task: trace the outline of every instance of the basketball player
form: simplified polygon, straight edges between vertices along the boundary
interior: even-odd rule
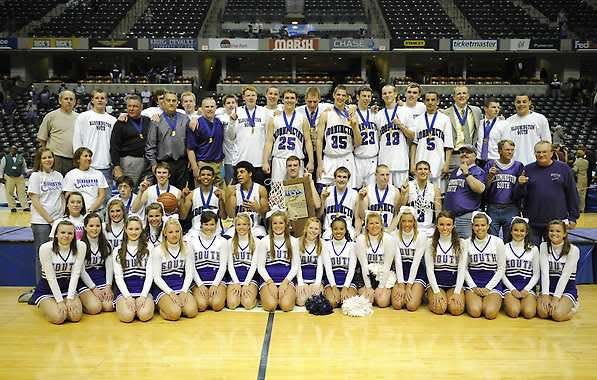
[[[198,118],[200,115],[196,108],[196,97],[194,93],[188,91],[182,93],[180,97],[182,106],[186,114],[190,119],[194,118]]]
[[[266,137],[263,155],[263,170],[265,174],[271,174],[272,181],[283,181],[286,176],[286,159],[291,156],[295,156],[302,160],[306,157],[303,152],[307,151],[307,172],[313,172],[313,146],[311,141],[309,125],[305,117],[296,111],[297,93],[293,90],[285,90],[283,94],[284,107],[282,112],[269,120],[267,126]],[[273,159],[270,167],[270,157]]]
[[[298,157],[294,156],[291,156],[286,159],[286,176],[285,180],[296,179],[301,178],[300,171],[302,163]],[[317,192],[311,173],[308,172],[304,173],[304,177],[308,178],[310,185],[312,197],[313,205],[316,210],[321,207],[321,202],[319,194]]]
[[[416,212],[415,216],[417,224],[417,230],[428,237],[431,237],[435,228],[435,220],[437,216],[442,209],[442,202],[440,189],[429,181],[430,169],[429,163],[425,161],[419,161],[415,167],[415,179],[407,183],[401,190],[401,205],[407,205],[413,207]]]
[[[425,100],[426,112],[415,119],[415,136],[410,151],[411,172],[415,172],[414,163],[421,161],[427,161],[430,165],[430,180],[435,186],[440,187],[441,177],[449,175],[449,164],[452,156],[453,144],[452,128],[449,117],[438,111],[439,97],[437,92],[430,91],[425,94]]]
[[[324,221],[323,226],[324,231],[323,239],[331,239],[331,225],[334,219],[341,218],[345,220],[349,235],[353,240],[360,232],[361,224],[361,220],[358,214],[359,206],[359,197],[357,191],[348,186],[351,175],[349,171],[344,167],[339,167],[334,174],[335,185],[330,187],[326,186],[321,194],[321,203],[322,207],[319,210],[319,216],[322,216]],[[356,232],[355,227],[358,229]]]
[[[235,130],[230,131],[230,138],[235,141],[243,143],[237,143],[238,151],[238,160],[250,162],[253,168],[253,180],[263,185],[265,180],[265,175],[262,170],[263,162],[263,152],[259,149],[265,145],[266,129],[268,114],[263,106],[257,106],[257,89],[253,86],[248,86],[243,89],[242,93],[245,106],[237,108],[236,113],[238,117]]]
[[[333,110],[333,105],[326,103],[321,103],[321,97],[319,88],[315,87],[309,87],[306,92],[305,97],[305,105],[297,107],[297,112],[303,114],[307,119],[311,132],[312,143],[314,144],[314,149],[317,139],[317,126],[320,118],[325,111]]]
[[[551,143],[552,139],[548,121],[545,116],[537,112],[531,110],[532,101],[530,95],[526,94],[516,95],[515,102],[516,114],[511,116],[506,120],[509,130],[510,138],[516,145],[514,160],[519,161],[526,165],[535,161],[534,148],[536,143],[540,141],[547,141]]]
[[[263,218],[268,210],[268,195],[265,187],[253,181],[254,168],[248,161],[240,161],[236,167],[236,176],[238,183],[233,187],[234,191],[231,191],[226,202],[228,217],[235,217],[237,213],[244,212],[250,216],[252,224],[252,233],[259,238],[265,236],[265,229],[263,225]]]
[[[354,155],[354,147],[360,146],[362,141],[355,112],[346,108],[346,101],[348,97],[346,86],[339,85],[334,90],[334,110],[326,113],[322,115],[319,121],[317,129],[317,139],[318,183],[325,185],[329,185],[333,183],[333,174],[338,167],[343,166],[347,168],[351,174],[355,172]],[[356,181],[353,177],[350,183],[350,187],[356,188]]]
[[[462,145],[469,144],[475,144],[478,130],[482,116],[481,109],[476,106],[468,105],[469,93],[467,86],[454,86],[453,97],[454,102],[452,106],[442,111],[446,115],[449,117],[452,128],[453,141],[455,150],[459,150]],[[449,170],[451,171],[457,168],[460,164],[458,157],[451,157],[451,161],[449,161]]]
[[[232,183],[234,175],[234,167],[238,161],[238,148],[235,139],[235,133],[237,116],[236,112],[237,106],[237,99],[235,95],[225,95],[223,98],[224,107],[216,110],[216,117],[220,119],[224,128],[224,141],[223,145],[224,157],[224,176],[226,184]]]
[[[135,213],[139,213],[141,209],[146,207],[150,204],[156,202],[160,195],[167,192],[173,194],[180,202],[182,193],[178,188],[169,184],[170,172],[170,167],[166,162],[161,162],[156,164],[155,173],[157,181],[156,185],[151,185],[147,178],[142,181],[139,187],[139,194],[133,202],[132,211]]]
[[[379,150],[379,137],[377,123],[375,114],[369,107],[372,97],[372,89],[368,86],[357,89],[357,104],[358,126],[360,131],[362,142],[360,146],[356,147],[354,151],[356,172],[353,174],[358,188],[367,185],[373,185],[375,182],[374,172],[377,165],[377,158]]]
[[[394,216],[400,205],[400,191],[394,185],[390,184],[390,171],[387,165],[381,164],[376,167],[375,176],[376,182],[373,187],[366,187],[360,190],[359,194],[363,199],[360,205],[359,213],[361,220],[364,220],[366,212],[375,212],[379,213],[383,222],[383,226],[386,231],[393,231],[396,227],[396,223],[394,223]]]
[[[278,88],[273,86],[271,86],[266,89],[266,95],[265,93],[266,101],[266,105],[264,108],[269,119],[273,118],[277,114],[279,114],[283,109],[283,105],[278,104],[280,97],[280,92]]]
[[[405,107],[398,106],[396,102],[396,91],[394,85],[387,85],[382,88],[382,98],[385,104],[385,108],[376,114],[376,119],[380,135],[378,163],[386,165],[391,172],[390,183],[396,186],[400,186],[408,180],[409,160],[409,140],[414,139],[414,125],[412,117]]]
[[[412,82],[407,85],[405,93],[406,97],[406,101],[404,104],[405,108],[411,113],[413,121],[417,117],[423,114],[426,110],[425,103],[417,101],[423,92],[421,87],[418,83]]]
[[[218,221],[216,224],[216,233],[219,234],[222,232],[221,219],[225,217],[225,198],[222,190],[214,186],[215,173],[211,166],[204,166],[199,169],[199,185],[191,193],[187,188],[183,189],[183,198],[180,209],[180,215],[183,220],[187,218],[188,214],[192,211],[192,228],[187,234],[200,232],[201,224],[201,214],[205,211],[210,210],[218,216]]]

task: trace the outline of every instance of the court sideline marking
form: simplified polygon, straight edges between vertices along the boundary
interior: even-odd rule
[[[273,325],[274,316],[274,312],[270,312],[268,318],[265,334],[262,347],[260,362],[259,367],[259,371],[257,376],[257,380],[264,380],[265,378],[267,366],[268,357],[270,344]]]

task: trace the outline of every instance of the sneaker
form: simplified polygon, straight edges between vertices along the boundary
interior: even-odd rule
[[[17,211],[17,209],[16,208],[12,208],[11,211],[11,213],[16,213]]]
[[[24,208],[23,211],[25,212],[29,212],[32,210],[28,207],[26,208]]]
[[[18,302],[21,303],[29,303],[30,299],[31,300],[34,290],[34,289],[31,290],[22,294],[18,297]]]

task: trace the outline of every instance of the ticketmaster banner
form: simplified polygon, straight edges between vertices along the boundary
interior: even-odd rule
[[[496,51],[498,48],[498,40],[452,40],[452,51]]]

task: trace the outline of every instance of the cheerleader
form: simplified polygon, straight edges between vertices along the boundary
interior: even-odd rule
[[[122,244],[119,248],[113,249],[112,253],[114,269],[114,277],[117,285],[116,300],[116,311],[119,318],[122,322],[132,322],[136,316],[140,321],[148,321],[153,317],[154,307],[153,296],[149,294],[153,279],[152,262],[146,235],[142,227],[142,221],[137,216],[132,216],[125,222],[125,231]]]
[[[397,268],[401,261],[404,276],[407,276],[403,291],[400,289],[401,283],[396,284],[392,291],[392,306],[396,309],[400,309],[405,306],[410,311],[416,311],[422,302],[423,297],[427,283],[427,277],[424,266],[421,263],[428,240],[426,234],[419,231],[416,218],[417,212],[414,208],[407,206],[402,206],[397,217],[398,223],[398,228],[396,236],[398,250],[396,251],[394,260]],[[392,263],[391,258],[386,264],[388,270]],[[401,292],[403,292],[403,297],[399,297]]]
[[[304,306],[307,299],[313,295],[317,294],[321,294],[323,290],[322,281],[324,266],[322,251],[323,242],[321,238],[321,222],[315,217],[311,217],[306,221],[302,236],[299,240],[299,250],[301,267],[297,275],[297,295],[296,306]],[[327,259],[327,266],[332,265]]]
[[[87,215],[84,219],[84,225],[85,227],[81,241],[86,244],[85,265],[81,272],[79,285],[77,290],[82,303],[84,312],[88,314],[96,314],[102,311],[113,311],[113,302],[114,296],[112,291],[113,275],[113,262],[111,256],[111,247],[103,233],[101,217],[94,212]]]
[[[576,312],[578,305],[578,298],[576,284],[576,272],[580,253],[578,247],[569,243],[566,224],[560,220],[553,220],[548,225],[548,241],[541,243],[539,250],[541,274],[541,294],[538,300],[537,313],[540,318],[551,318],[558,322],[570,320]]]
[[[113,199],[108,203],[107,210],[107,216],[108,220],[105,224],[104,231],[106,237],[112,248],[118,248],[121,244],[124,232],[125,214],[126,210],[123,202],[119,199]]]
[[[338,307],[345,300],[357,295],[356,285],[352,283],[357,263],[356,248],[356,244],[350,240],[348,228],[345,220],[341,218],[337,218],[332,221],[331,225],[332,235],[332,239],[324,242],[324,248],[322,254],[326,271],[326,278],[324,290],[324,295],[333,307]],[[342,289],[337,289],[339,285]]]
[[[193,318],[199,313],[194,297],[188,292],[193,278],[194,268],[193,255],[182,239],[182,228],[178,220],[171,218],[164,223],[162,243],[152,249],[152,263],[154,284],[151,289],[151,293],[162,317],[167,320],[174,321],[180,319],[181,314],[188,318]]]
[[[539,279],[540,272],[539,255],[538,249],[530,241],[528,220],[520,217],[514,217],[511,223],[511,233],[512,241],[506,245],[505,251],[506,259],[506,266],[505,275],[502,280],[504,284],[507,288],[505,292],[504,303],[504,309],[506,314],[512,318],[516,318],[521,314],[528,319],[532,318],[536,315],[537,307],[537,302],[535,294],[533,290]]]
[[[392,235],[384,232],[384,225],[381,214],[374,212],[369,212],[366,217],[364,233],[357,238],[357,255],[359,255],[359,260],[365,286],[359,290],[359,294],[368,298],[378,306],[383,308],[390,305],[393,290],[388,288],[387,281],[379,283],[372,275],[370,279],[368,272],[373,268],[368,267],[375,263],[382,278],[388,278],[384,271],[387,260],[391,264],[387,265],[388,272],[396,253],[396,241]],[[402,301],[404,294],[404,283],[401,259],[396,262],[396,275],[400,290],[395,292],[396,299]]]
[[[54,232],[59,222],[65,220],[71,222],[75,227],[75,239],[80,240],[83,234],[84,228],[84,217],[87,212],[82,194],[75,192],[70,192],[66,197],[66,205],[63,217],[54,221],[49,237],[54,238]]]
[[[249,214],[245,213],[239,213],[235,218],[235,225],[233,237],[229,241],[229,246],[228,271],[231,278],[231,282],[227,290],[227,308],[234,309],[241,304],[246,309],[251,309],[255,307],[257,302],[258,286],[258,279],[255,275],[257,268],[257,257],[256,253],[257,241],[253,236],[251,224],[252,220]]]
[[[504,288],[501,281],[505,273],[506,262],[504,242],[498,237],[488,234],[491,219],[485,212],[476,211],[472,213],[472,233],[469,246],[467,271],[465,277],[467,285],[465,295],[466,311],[471,316],[478,319],[481,315],[490,320],[496,318],[501,307]]]
[[[465,295],[461,292],[465,278],[468,248],[468,241],[459,238],[454,226],[454,215],[448,211],[441,211],[438,216],[436,228],[432,238],[427,244],[425,252],[425,261],[428,280],[427,296],[429,301],[429,309],[435,314],[444,314],[447,310],[453,315],[459,315],[463,313],[465,308]]]
[[[260,241],[258,254],[259,256],[258,271],[265,282],[261,284],[259,293],[262,304],[264,310],[272,312],[279,306],[284,311],[292,310],[296,301],[296,292],[293,280],[300,269],[300,262],[298,240],[290,235],[287,214],[282,211],[274,211],[270,218],[269,235]]]
[[[224,308],[226,300],[226,282],[224,278],[227,268],[227,262],[228,256],[226,240],[217,233],[218,216],[213,211],[204,211],[201,215],[201,225],[199,233],[194,233],[187,242],[191,245],[194,255],[195,269],[193,273],[193,278],[196,286],[193,288],[192,292],[197,304],[199,311],[204,311],[209,307],[215,311],[219,311]]]
[[[162,236],[163,222],[164,213],[163,206],[159,203],[155,202],[148,205],[145,210],[146,219],[145,222],[145,231],[150,247],[156,246],[160,244],[162,240]]]
[[[60,221],[56,227],[56,233],[52,241],[42,244],[39,251],[39,256],[42,269],[42,277],[33,293],[32,298],[47,320],[54,324],[61,324],[66,320],[77,322],[82,318],[82,306],[76,292],[80,272],[85,260],[85,244],[75,240],[75,232],[74,225],[68,221]]]

